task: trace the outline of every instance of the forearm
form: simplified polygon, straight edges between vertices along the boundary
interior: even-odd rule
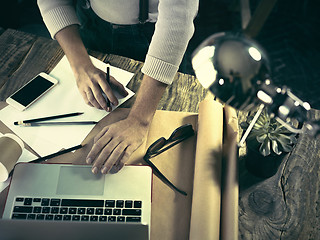
[[[67,57],[72,69],[75,73],[75,68],[79,68],[79,66],[84,67],[85,67],[92,64],[86,49],[81,39],[80,34],[78,29],[78,25],[72,25],[65,28],[58,32],[55,36],[56,39],[59,43]]]
[[[143,125],[148,126],[151,122],[154,114],[157,108],[159,102],[167,86],[167,85],[152,78],[146,75],[144,75],[141,85],[137,94],[137,97],[128,117],[128,118],[132,118],[139,121]]]
[[[71,25],[59,31],[55,36],[60,45],[65,53],[75,77],[79,91],[86,103],[99,109],[104,109],[107,111],[111,111],[111,107],[102,94],[104,93],[113,105],[118,105],[118,101],[111,88],[117,90],[121,95],[126,96],[127,92],[122,84],[110,75],[110,83],[106,83],[106,77],[104,72],[94,66],[83,43],[78,29],[78,25]]]

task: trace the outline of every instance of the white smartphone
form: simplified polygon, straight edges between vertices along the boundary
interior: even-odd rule
[[[58,82],[59,81],[52,77],[47,74],[42,72],[36,76],[9,97],[6,100],[7,103],[12,106],[18,110],[22,111],[29,107],[30,105],[36,101],[58,83]]]

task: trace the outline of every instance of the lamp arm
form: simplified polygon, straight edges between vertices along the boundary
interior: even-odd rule
[[[311,109],[309,103],[303,101],[291,92],[291,90],[284,85],[282,88],[274,86],[269,80],[267,83],[263,83],[260,87],[257,96],[260,101],[265,104],[269,113],[271,117],[275,117],[275,119],[290,131],[297,134],[301,133],[305,133],[311,136],[316,136],[320,134],[320,121],[311,121],[307,119],[307,114]],[[293,118],[304,124],[302,128],[296,128],[289,124],[291,118]]]

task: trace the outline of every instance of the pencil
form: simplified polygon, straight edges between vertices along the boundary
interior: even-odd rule
[[[53,158],[57,156],[59,156],[66,153],[82,148],[83,146],[80,144],[81,145],[77,145],[73,147],[59,151],[55,153],[42,157],[39,158],[31,161],[28,163],[37,163],[48,160],[48,159]]]
[[[83,146],[80,144],[81,145],[77,145],[73,147],[66,149],[60,151],[46,156],[35,159],[29,162],[30,163],[38,163],[48,160],[48,159],[56,157],[69,152],[82,148]],[[14,170],[13,168],[9,174],[9,176],[12,176]]]
[[[110,82],[110,69],[109,62],[107,62],[107,67],[106,76],[106,80],[110,87],[111,87]],[[110,99],[109,101],[108,96],[106,100],[107,102],[107,107],[110,108],[111,108]]]
[[[14,122],[14,125],[22,125],[26,123],[31,123],[36,122],[49,120],[61,118],[77,116],[83,114],[83,112],[74,112],[76,113],[71,113],[58,115],[45,117],[40,118],[32,119],[27,120],[19,121]]]
[[[31,126],[49,126],[66,125],[89,125],[96,124],[99,122],[93,121],[77,121],[73,122],[38,122],[40,123],[35,122],[19,124],[19,125],[28,127]]]

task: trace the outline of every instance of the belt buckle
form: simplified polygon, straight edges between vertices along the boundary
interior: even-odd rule
[[[113,29],[117,29],[121,27],[117,24],[112,24],[111,22],[111,25]]]

